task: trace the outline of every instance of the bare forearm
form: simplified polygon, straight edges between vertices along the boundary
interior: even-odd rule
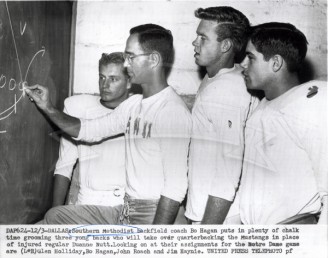
[[[36,85],[30,86],[24,85],[24,89],[26,93],[29,97],[31,101],[35,103],[40,110],[55,124],[62,130],[69,135],[73,137],[77,137],[79,133],[81,125],[80,120],[74,117],[72,117],[60,111],[53,106],[50,100],[50,94],[48,88],[37,84]]]
[[[202,222],[202,224],[223,224],[224,221],[227,215],[229,210],[232,203],[232,202],[226,200],[218,197],[216,197],[209,195],[205,211]]]
[[[54,179],[53,199],[52,207],[55,207],[60,205],[64,205],[65,203],[66,196],[69,188],[70,182],[70,181],[67,177],[60,175],[56,175],[55,174]]]
[[[80,131],[81,125],[81,123],[79,119],[75,117],[69,116],[68,114],[64,113],[53,107],[49,107],[46,109],[42,110],[52,122],[58,126],[62,131],[69,135],[73,137],[78,137]]]
[[[153,224],[173,224],[177,215],[179,209],[180,203],[164,196],[161,196],[157,209]]]

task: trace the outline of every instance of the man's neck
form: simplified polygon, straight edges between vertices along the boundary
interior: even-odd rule
[[[233,67],[234,65],[234,58],[230,56],[226,58],[223,57],[218,60],[213,64],[209,66],[206,66],[206,70],[209,77],[210,78],[214,77],[221,69],[228,68],[228,69]]]
[[[151,81],[143,84],[141,84],[141,86],[143,90],[143,98],[147,98],[152,96],[156,94],[166,88],[168,85],[166,78],[167,77],[163,74],[160,76],[154,76]]]
[[[292,88],[299,85],[301,83],[300,82],[297,75],[295,74],[290,76],[289,76],[276,81],[276,82],[269,85],[267,87],[265,91],[265,96],[267,100],[272,100],[282,95],[288,91]]]

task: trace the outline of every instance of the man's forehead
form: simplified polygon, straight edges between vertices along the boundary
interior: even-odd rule
[[[253,53],[253,54],[258,53],[258,52],[255,47],[251,41],[252,40],[249,40],[246,47],[246,52]]]
[[[106,73],[107,74],[115,75],[119,75],[123,74],[124,68],[123,64],[117,63],[108,63],[110,64],[102,65],[100,66],[99,71],[100,74]]]
[[[201,34],[205,34],[209,32],[210,31],[214,31],[218,28],[216,27],[220,24],[218,22],[210,20],[206,20],[202,19],[199,24],[197,29],[197,33]]]
[[[138,53],[138,51],[142,50],[140,45],[139,43],[138,36],[137,34],[133,34],[129,36],[126,42],[125,52],[128,53]]]

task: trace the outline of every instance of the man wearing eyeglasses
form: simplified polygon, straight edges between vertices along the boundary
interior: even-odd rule
[[[126,170],[127,182],[125,202],[121,215],[112,223],[137,224],[172,224],[177,214],[180,203],[184,198],[187,190],[187,157],[192,123],[189,111],[183,101],[167,82],[167,74],[172,65],[174,53],[173,46],[173,39],[171,32],[158,25],[146,24],[132,28],[126,43],[125,56],[125,64],[132,83],[140,84],[143,90],[143,95],[134,95],[120,105],[115,111],[105,117],[93,120],[82,120],[66,115],[54,108],[49,100],[47,88],[37,85],[25,88],[29,96],[46,115],[63,130],[70,135],[84,141],[98,141],[104,138],[124,131],[126,140]]]

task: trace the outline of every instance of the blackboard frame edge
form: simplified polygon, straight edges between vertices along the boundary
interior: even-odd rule
[[[70,66],[69,77],[69,88],[68,95],[71,96],[74,94],[73,82],[74,80],[74,66],[75,52],[76,32],[76,25],[77,11],[77,7],[78,1],[73,1],[72,11],[71,30],[71,37],[70,56],[70,63],[69,68]]]

